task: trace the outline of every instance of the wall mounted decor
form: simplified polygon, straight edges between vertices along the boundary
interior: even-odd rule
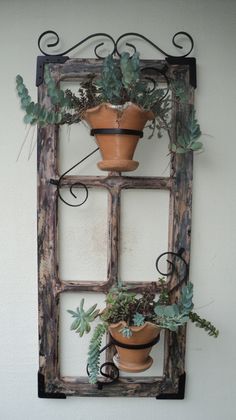
[[[122,34],[116,41],[109,35],[104,33],[92,34],[64,52],[54,55],[45,51],[43,46],[48,37],[54,37],[54,41],[47,45],[47,51],[59,44],[59,36],[53,31],[46,31],[39,37],[38,45],[42,55],[37,60],[38,104],[33,103],[21,76],[17,76],[17,89],[25,115],[25,123],[38,124],[38,273],[39,295],[39,398],[65,398],[69,396],[99,396],[154,397],[158,399],[184,399],[185,379],[185,366],[186,324],[188,320],[205,329],[210,335],[217,336],[218,332],[211,323],[199,317],[193,310],[193,287],[189,279],[191,227],[193,151],[202,150],[202,144],[199,140],[201,133],[193,105],[196,85],[196,59],[188,56],[193,48],[193,39],[185,32],[176,33],[172,41],[176,48],[183,48],[176,39],[186,39],[190,46],[186,53],[179,56],[169,55],[145,36],[135,33]],[[168,249],[156,259],[156,268],[161,277],[158,281],[144,281],[120,282],[119,263],[120,225],[122,190],[165,190],[169,192],[169,216]],[[59,272],[58,247],[58,200],[73,207],[81,207],[89,197],[89,189],[105,189],[108,193],[108,239],[107,276],[101,281],[89,280],[61,280]],[[81,298],[76,310],[68,308],[73,320],[71,328],[82,336],[90,331],[90,324],[99,317],[102,322],[96,327],[90,344],[87,369],[84,376],[61,376],[59,352],[59,316],[61,295],[68,292],[80,292]],[[133,158],[138,139],[142,137],[146,121],[153,135],[161,136],[163,130],[169,134],[170,175],[166,177],[154,176],[128,176],[122,173],[134,171],[139,165]],[[64,124],[75,124],[85,119],[91,127],[91,136],[96,136],[97,148],[60,175],[58,167],[58,126]],[[141,376],[136,374],[149,368],[152,363],[149,353],[151,347],[157,344],[161,330],[164,330],[164,357],[163,374],[159,376]],[[102,159],[97,165],[103,172],[98,176],[72,175],[73,170],[100,150]],[[150,45],[166,58],[156,60],[141,60],[133,42],[138,38]],[[94,49],[95,59],[69,58],[68,54],[95,37],[100,40]],[[106,295],[106,305],[101,312],[95,303],[90,309],[82,296],[86,291]],[[60,81],[79,80],[80,86],[78,95],[61,89]],[[103,57],[100,52],[106,40],[111,48],[109,54]],[[69,190],[74,201],[69,203],[62,193],[65,188]],[[160,268],[160,261],[163,257],[167,260],[168,269],[164,273]],[[83,192],[84,196],[77,202],[75,190]],[[151,334],[139,340],[139,334],[141,330]],[[106,334],[107,344],[101,347],[101,336]],[[100,354],[106,352],[105,362],[100,366]],[[134,366],[133,352],[139,364]],[[125,371],[127,375],[118,375],[120,370]]]

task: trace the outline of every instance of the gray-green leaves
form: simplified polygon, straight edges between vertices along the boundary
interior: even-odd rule
[[[190,312],[193,307],[192,299],[193,295],[193,286],[190,282],[182,288],[180,299],[177,304],[167,305],[161,305],[157,304],[154,309],[156,316],[156,322],[160,327],[170,329],[168,330],[176,331],[179,326],[184,325],[188,321]]]
[[[52,106],[48,107],[41,105],[32,101],[24,82],[23,78],[19,75],[16,76],[16,87],[18,95],[20,98],[22,107],[26,113],[24,117],[24,123],[33,125],[37,123],[41,126],[48,124],[62,124],[66,117],[66,113],[71,104],[70,99],[66,94],[66,93],[58,88],[55,81],[53,80],[48,66],[45,66],[44,80],[47,87],[47,92],[51,102]],[[52,108],[54,106],[60,106],[60,110],[58,112]]]
[[[104,323],[102,324],[98,324],[95,329],[92,337],[90,343],[88,353],[88,364],[89,378],[89,382],[94,385],[97,381],[97,376],[99,371],[100,355],[100,351],[102,342],[102,338],[105,333],[106,333],[107,329],[106,325]]]
[[[198,151],[202,150],[203,146],[202,142],[198,141],[201,134],[200,126],[196,118],[195,113],[196,115],[194,108],[190,113],[185,127],[179,124],[177,132],[177,138],[176,143],[172,144],[171,151],[175,153],[185,153],[189,151]]]
[[[91,329],[90,323],[94,321],[94,320],[98,315],[100,310],[96,310],[97,304],[96,304],[91,307],[86,311],[84,309],[84,299],[82,299],[80,303],[80,305],[76,310],[76,312],[71,310],[67,310],[72,316],[72,317],[76,319],[74,320],[71,326],[71,330],[75,330],[76,333],[79,333],[80,337],[82,337],[84,333],[89,333]]]
[[[134,326],[140,326],[144,325],[145,321],[145,317],[141,314],[137,312],[136,312],[134,316],[133,317],[133,322]]]
[[[122,74],[122,82],[125,88],[128,89],[132,86],[134,86],[138,81],[140,77],[140,68],[139,55],[136,51],[131,58],[128,53],[122,53],[121,55],[120,62],[120,66]]]

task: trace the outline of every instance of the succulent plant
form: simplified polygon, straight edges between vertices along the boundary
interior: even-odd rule
[[[79,306],[76,311],[68,310],[68,311],[72,316],[72,317],[76,319],[74,320],[71,326],[71,330],[74,330],[82,337],[84,333],[86,333],[90,332],[91,328],[90,323],[94,321],[94,320],[98,315],[100,310],[96,310],[97,304],[96,304],[91,307],[86,311],[85,311],[83,307],[84,305],[84,299],[82,299]]]
[[[84,310],[84,299],[82,299],[80,305],[76,311],[67,310],[75,319],[70,327],[81,336],[90,331],[90,325],[98,316],[102,322],[97,325],[93,333],[90,343],[88,353],[88,360],[89,382],[96,383],[99,370],[100,352],[103,335],[107,332],[109,324],[116,323],[123,320],[126,324],[120,329],[120,333],[127,338],[132,336],[131,326],[142,326],[147,321],[151,322],[164,329],[168,329],[174,332],[180,327],[186,324],[190,319],[197,327],[204,328],[209,335],[217,337],[219,332],[209,321],[202,319],[199,315],[192,311],[193,307],[193,286],[190,281],[182,287],[179,299],[176,303],[168,304],[169,294],[163,279],[159,279],[162,286],[162,291],[157,301],[152,285],[140,295],[129,291],[126,287],[121,286],[111,289],[106,298],[106,307],[100,312],[96,309],[97,305],[93,305],[90,309]]]
[[[154,309],[156,316],[157,316],[155,322],[163,328],[166,328],[172,331],[176,331],[180,325],[184,325],[188,321],[190,312],[193,307],[192,299],[193,297],[193,286],[190,282],[182,288],[180,298],[178,304],[166,305],[161,305],[157,304]]]
[[[16,89],[21,101],[22,108],[25,112],[24,121],[27,124],[43,126],[47,124],[59,124],[57,125],[79,123],[83,117],[83,113],[88,109],[104,102],[109,102],[115,105],[122,105],[128,102],[132,102],[145,110],[149,110],[153,112],[154,116],[154,121],[148,126],[151,130],[150,139],[156,130],[158,138],[162,136],[163,130],[167,132],[171,141],[170,150],[175,153],[185,153],[189,151],[196,151],[202,149],[202,143],[198,141],[201,134],[200,128],[196,118],[194,108],[190,114],[186,126],[179,122],[177,129],[177,142],[171,140],[171,132],[170,113],[172,105],[170,95],[164,95],[164,90],[151,79],[144,76],[140,63],[139,55],[136,51],[131,57],[128,53],[122,53],[119,60],[110,55],[104,59],[100,77],[90,74],[87,79],[81,85],[76,95],[68,89],[64,91],[60,88],[52,77],[48,65],[45,66],[44,79],[47,88],[47,92],[51,105],[50,107],[33,102],[24,83],[23,79],[19,74],[16,78]],[[179,81],[172,82],[171,85],[179,101],[184,103],[186,95],[183,84]]]

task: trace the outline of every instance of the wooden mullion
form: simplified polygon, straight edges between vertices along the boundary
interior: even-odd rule
[[[107,250],[108,248],[107,263],[107,275],[108,287],[110,288],[113,286],[117,285],[118,277],[118,263],[120,231],[120,187],[115,187],[109,190],[108,201],[108,245]]]
[[[61,180],[60,185],[62,187],[69,187],[78,183],[78,186],[78,188],[82,188],[79,183],[83,183],[88,187],[106,188],[110,189],[114,188],[125,189],[160,189],[167,190],[171,189],[172,183],[172,179],[169,177],[137,177],[115,176],[110,176],[106,177],[98,176],[66,176]]]
[[[69,281],[63,280],[65,281],[61,281],[60,287],[58,291],[59,292],[79,292],[86,291],[91,292],[106,293],[108,290],[108,285],[107,281],[86,281],[82,280],[76,281]]]

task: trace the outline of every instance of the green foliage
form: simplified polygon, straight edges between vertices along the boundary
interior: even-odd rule
[[[171,82],[171,86],[174,93],[176,97],[180,102],[185,103],[187,102],[188,98],[186,90],[186,86],[184,80],[178,79],[176,80],[172,80]]]
[[[124,336],[122,337],[130,338],[132,335],[132,330],[128,327],[124,327],[120,329],[119,332],[122,332],[120,333]]]
[[[116,323],[120,321],[125,321],[129,325],[135,325],[134,321],[137,313],[141,315],[147,321],[152,321],[154,316],[155,285],[153,284],[144,291],[140,297],[135,293],[129,292],[126,288],[121,286],[113,289],[108,293],[106,300],[107,305],[102,314],[101,318],[105,321],[109,323]]]
[[[137,312],[136,312],[133,317],[133,325],[136,326],[140,326],[144,325],[145,321],[145,317],[141,314]]]
[[[189,115],[186,126],[185,127],[179,124],[178,128],[176,144],[172,144],[171,149],[173,152],[181,154],[190,151],[198,151],[202,150],[203,146],[204,145],[200,142],[198,140],[201,135],[200,125],[199,124],[195,116],[196,112],[193,108]]]
[[[188,321],[190,312],[193,307],[192,299],[193,297],[193,286],[190,282],[182,288],[180,297],[179,302],[171,305],[163,305],[157,304],[154,309],[156,316],[156,323],[163,328],[166,328],[172,331],[176,331],[180,325],[184,325]]]
[[[123,320],[130,324],[133,313],[135,313],[136,303],[136,294],[128,292],[124,287],[118,287],[112,289],[108,294],[106,300],[106,307],[102,313],[101,318],[105,321],[109,323],[116,323]]]
[[[181,326],[187,323],[189,319],[197,326],[206,330],[208,334],[217,337],[219,332],[210,322],[199,317],[196,313],[192,312],[193,306],[193,286],[191,282],[182,287],[179,300],[173,304],[168,304],[169,300],[169,295],[167,287],[163,278],[158,281],[163,287],[163,291],[160,295],[158,300],[155,302],[155,284],[153,284],[140,294],[129,292],[126,287],[120,285],[109,292],[106,299],[106,306],[101,313],[96,308],[96,304],[86,311],[84,309],[84,299],[82,299],[79,307],[76,312],[69,310],[74,320],[70,328],[81,335],[90,331],[90,324],[98,315],[102,322],[96,326],[90,342],[88,354],[88,362],[89,380],[92,384],[96,383],[99,370],[101,343],[102,344],[102,336],[106,333],[109,324],[121,321],[126,322],[119,331],[123,336],[128,338],[132,336],[132,331],[131,326],[142,326],[147,321],[151,321],[161,328],[168,329],[175,332]]]
[[[172,106],[172,102],[169,95],[163,99],[164,91],[157,85],[152,83],[152,79],[144,76],[141,70],[139,55],[136,51],[131,57],[127,52],[121,54],[120,60],[109,55],[104,59],[100,79],[92,74],[84,81],[76,94],[72,93],[69,89],[62,91],[52,76],[48,65],[45,66],[44,77],[44,81],[46,85],[50,106],[42,105],[33,102],[24,83],[23,79],[19,74],[16,78],[16,88],[21,101],[21,105],[25,112],[24,122],[32,125],[37,123],[41,126],[48,124],[71,124],[80,122],[83,117],[84,111],[103,102],[108,102],[114,105],[123,105],[129,101],[141,107],[142,109],[152,111],[154,116],[152,123],[148,127],[151,129],[149,139],[153,136],[155,131],[157,131],[157,138],[162,137],[163,131],[167,131],[171,140],[171,122],[170,113]],[[185,153],[189,151],[196,151],[202,149],[202,143],[198,141],[201,134],[200,127],[196,119],[194,109],[191,110],[186,126],[179,122],[177,128],[177,138],[176,143],[172,141],[170,146],[171,152],[178,153]],[[180,104],[186,104],[187,96],[184,81],[180,80],[172,80],[171,84],[174,94]]]
[[[169,296],[168,285],[167,287],[165,279],[166,278],[162,277],[160,279],[159,277],[159,282],[162,287],[162,289],[157,303],[160,305],[164,305],[168,303],[169,301]]]
[[[95,384],[97,382],[97,378],[99,370],[100,358],[100,353],[103,335],[107,332],[107,328],[106,324],[102,323],[103,324],[98,324],[95,329],[90,342],[88,353],[88,365],[89,377],[89,381],[91,384]]]
[[[71,330],[75,330],[75,332],[79,333],[80,337],[82,337],[84,333],[89,333],[91,329],[90,323],[94,321],[94,320],[98,315],[100,310],[96,310],[97,304],[96,304],[91,307],[86,311],[84,309],[84,299],[82,299],[78,308],[77,306],[76,312],[69,310],[68,311],[72,316],[75,319],[71,325]]]
[[[215,326],[210,322],[205,319],[201,318],[198,314],[194,312],[190,312],[189,314],[189,318],[197,327],[202,328],[211,336],[218,337],[219,333],[219,330],[215,328]]]

